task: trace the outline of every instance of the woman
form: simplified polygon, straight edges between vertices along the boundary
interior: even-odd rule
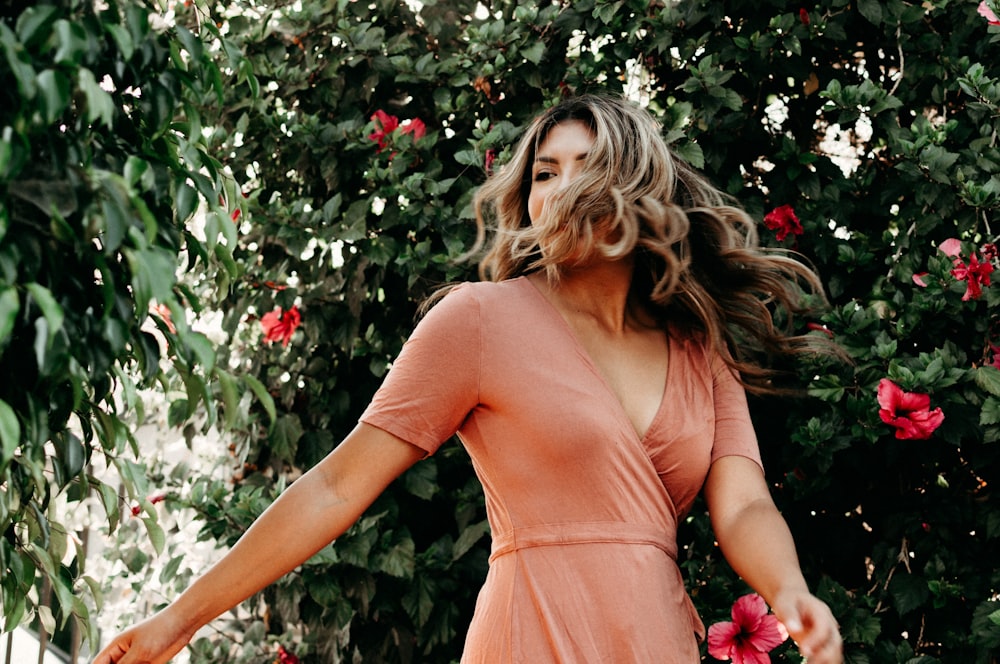
[[[477,200],[481,247],[488,227],[494,235],[481,267],[483,282],[451,288],[420,323],[354,431],[327,458],[291,486],[257,521],[227,555],[167,608],[117,637],[96,659],[94,664],[166,663],[206,622],[289,571],[347,529],[392,480],[457,431],[483,484],[493,540],[490,568],[469,629],[463,663],[621,662],[690,664],[699,661],[698,643],[705,630],[686,593],[676,561],[676,525],[703,489],[717,539],[730,564],[768,602],[812,664],[835,664],[842,660],[838,627],[827,607],[808,592],[788,529],[769,496],[743,389],[770,390],[767,371],[744,357],[743,348],[758,346],[772,353],[806,353],[808,340],[775,331],[769,308],[775,303],[797,313],[801,282],[817,288],[816,277],[798,262],[757,250],[751,220],[696,174],[672,157],[650,115],[620,99],[586,96],[560,103],[534,121],[507,166],[482,187]]]

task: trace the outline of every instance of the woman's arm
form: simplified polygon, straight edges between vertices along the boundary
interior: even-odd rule
[[[714,531],[723,553],[734,570],[769,604],[811,664],[840,664],[842,660],[842,645],[838,627],[828,607],[810,593],[800,568],[792,537],[786,523],[773,503],[762,471],[756,463],[742,456],[724,456],[712,464],[705,486],[705,494]]]
[[[390,482],[425,455],[424,451],[382,430],[366,424],[360,424],[320,463],[292,484],[255,522],[228,553],[164,610],[116,637],[94,660],[94,664],[163,664],[182,649],[200,627],[296,567],[349,528]]]

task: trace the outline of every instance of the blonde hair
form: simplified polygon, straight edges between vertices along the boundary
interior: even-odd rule
[[[759,393],[783,392],[772,383],[777,372],[765,366],[764,359],[831,349],[824,339],[792,333],[792,317],[810,310],[810,300],[824,302],[820,280],[810,268],[787,252],[760,248],[754,220],[701,175],[673,155],[661,136],[661,128],[648,112],[621,98],[586,94],[561,102],[535,118],[516,148],[510,161],[480,187],[475,200],[478,231],[473,253],[486,249],[478,269],[483,280],[500,281],[543,269],[551,280],[557,280],[561,269],[584,256],[602,255],[610,260],[636,254],[632,293],[665,328],[670,324],[701,333],[739,375],[746,389]],[[583,162],[581,172],[566,188],[547,197],[541,218],[530,223],[527,206],[534,156],[554,126],[571,120],[582,121],[593,133],[593,144]],[[775,324],[776,314],[785,318],[782,326]]]

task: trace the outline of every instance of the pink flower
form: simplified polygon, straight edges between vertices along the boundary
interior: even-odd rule
[[[918,273],[914,273],[912,276],[913,283],[922,288],[927,288],[927,283],[923,280],[928,274],[928,272],[922,272]]]
[[[988,366],[991,366],[999,370],[1000,370],[1000,345],[995,345],[991,343],[989,345],[990,351],[992,354],[992,360]]]
[[[783,241],[790,233],[794,235],[802,235],[803,229],[797,216],[792,206],[787,204],[776,208],[767,213],[764,218],[765,225],[768,229],[777,231],[776,238],[779,241]]]
[[[910,439],[921,440],[928,439],[944,420],[944,416],[940,408],[929,411],[930,397],[926,394],[904,392],[900,387],[886,377],[879,381],[877,399],[880,406],[879,414],[882,421],[896,428],[895,438],[900,439]]]
[[[712,625],[708,631],[708,654],[717,659],[732,659],[735,664],[770,664],[770,658],[768,653],[787,639],[787,632],[774,615],[768,614],[768,609],[763,599],[757,594],[749,594],[737,599],[732,608],[732,622],[720,622]]]
[[[388,114],[381,110],[377,110],[371,117],[371,121],[375,123],[375,131],[368,135],[369,139],[378,143],[377,152],[385,148],[388,142],[388,135],[395,131],[399,125],[399,121],[397,117]]]
[[[287,346],[296,329],[301,323],[301,314],[297,306],[293,306],[283,313],[280,307],[276,310],[265,314],[260,321],[265,333],[265,340],[268,342],[281,341],[283,346]]]
[[[961,252],[961,244],[959,240],[955,238],[949,238],[941,243],[938,248],[941,251],[948,256],[953,258],[958,257]]]
[[[986,19],[990,25],[1000,26],[1000,19],[987,4],[986,0],[983,0],[978,7],[978,13]]]
[[[408,134],[412,133],[414,142],[415,142],[422,138],[426,133],[426,126],[424,122],[416,117],[412,119],[408,120],[402,125],[401,132],[403,134]]]
[[[960,258],[956,258],[954,263],[955,267],[951,270],[951,274],[960,281],[966,281],[967,285],[966,291],[962,298],[963,302],[972,299],[978,299],[982,294],[982,287],[991,285],[990,275],[994,270],[993,265],[989,262],[980,263],[974,252],[970,257],[968,266]]]

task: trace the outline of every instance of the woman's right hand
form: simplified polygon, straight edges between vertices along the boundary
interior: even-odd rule
[[[195,632],[184,621],[179,620],[171,612],[171,606],[126,630],[114,638],[93,660],[93,664],[165,664],[189,642]]]

